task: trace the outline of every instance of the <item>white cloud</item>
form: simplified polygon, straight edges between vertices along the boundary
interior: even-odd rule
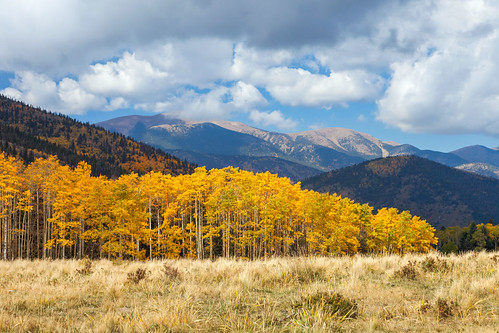
[[[250,110],[256,107],[262,106],[267,104],[267,101],[258,90],[255,86],[240,81],[231,89],[232,103],[235,109],[246,110]]]
[[[250,111],[249,119],[253,121],[256,125],[270,126],[274,126],[282,130],[287,130],[295,128],[299,124],[290,118],[286,118],[280,111],[265,112],[261,112],[256,110]]]
[[[167,43],[155,45],[137,50],[137,55],[143,59],[145,59],[158,69],[169,74],[169,83],[178,85],[185,84],[195,85],[200,88],[209,88],[214,87],[213,82],[219,80],[225,80],[229,78],[232,63],[233,51],[233,42],[225,39],[206,37],[208,38],[191,38],[184,40],[171,40]]]
[[[139,108],[145,110],[152,110],[156,112],[166,112],[178,117],[186,119],[199,120],[229,119],[234,112],[247,112],[267,103],[265,99],[255,87],[240,81],[229,87],[223,86],[218,86],[205,93],[197,92],[193,90],[188,90],[180,91],[177,95],[166,100],[151,104],[145,103],[136,105]]]
[[[435,14],[435,24],[442,35],[437,35],[431,44],[435,47],[434,51],[421,54],[392,64],[392,79],[384,97],[378,101],[379,110],[378,119],[386,123],[411,132],[458,133],[483,133],[499,135],[499,83],[497,79],[499,72],[497,57],[499,50],[499,18],[498,11],[488,7],[485,1],[473,1],[473,3],[464,2],[450,6],[449,2],[444,2]],[[498,27],[493,29],[491,24]]]
[[[289,65],[296,55],[289,50],[282,49],[276,50],[265,50],[249,47],[243,43],[238,43],[235,47],[231,70],[231,75],[233,79],[242,79],[258,86],[264,85],[268,69],[278,66]]]
[[[146,111],[163,112],[182,119],[201,120],[227,119],[232,111],[225,101],[229,98],[229,88],[223,87],[219,87],[206,93],[198,93],[192,90],[181,91],[178,96],[172,97],[164,101],[160,101],[153,103],[146,103],[136,104],[135,107]]]
[[[0,93],[15,100],[17,100],[21,101],[23,97],[23,96],[22,92],[17,89],[10,87],[9,87],[0,91]]]
[[[176,112],[191,118],[229,117],[236,112],[253,113],[253,119],[276,119],[278,114],[261,111],[270,103],[301,107],[328,108],[356,101],[378,102],[378,120],[407,131],[443,133],[478,132],[496,135],[498,131],[499,61],[496,56],[499,50],[499,2],[488,0],[366,1],[313,0],[305,6],[301,0],[289,0],[238,2],[223,0],[207,2],[163,0],[137,1],[20,0],[16,1],[0,0],[0,20],[4,32],[0,34],[0,71],[14,72],[16,77],[2,93],[44,108],[66,113],[83,113],[90,109],[112,110],[130,107]]]
[[[18,73],[12,83],[13,87],[4,89],[1,93],[36,106],[40,106],[47,109],[65,114],[78,114],[86,112],[87,110],[104,108],[106,104],[105,98],[96,96],[82,89],[77,82],[69,78],[65,78],[58,83],[45,76],[27,71]]]
[[[57,101],[57,87],[56,83],[46,76],[28,71],[22,71],[24,72],[17,73],[15,77],[12,81],[12,88],[16,89],[16,93],[20,98],[20,99],[34,105],[54,105]]]
[[[61,102],[59,107],[56,107],[62,112],[68,114],[75,114],[84,113],[88,110],[94,110],[102,108],[106,105],[106,98],[96,96],[88,92],[81,88],[78,82],[68,78],[64,78],[58,85],[58,94]]]
[[[110,111],[119,109],[128,108],[130,105],[128,101],[122,97],[117,97],[112,99],[111,99],[107,107],[106,106],[106,110]]]
[[[90,67],[90,72],[83,75],[80,80],[82,86],[93,93],[110,96],[134,95],[138,96],[149,93],[149,91],[158,89],[158,83],[160,87],[168,76],[168,73],[159,70],[151,65],[148,61],[137,59],[135,55],[125,52],[122,58],[115,62],[110,61],[104,64],[96,64]]]
[[[311,1],[305,7],[301,1],[279,0],[270,2],[266,0],[242,1],[223,0],[206,2],[193,0],[150,0],[144,3],[140,1],[62,0],[45,1],[41,0],[0,0],[2,30],[10,33],[0,34],[0,45],[4,46],[0,51],[0,68],[12,71],[29,70],[46,73],[50,76],[77,71],[93,61],[118,55],[122,49],[137,50],[155,43],[163,43],[171,39],[216,38],[238,42],[244,41],[250,45],[262,48],[291,47],[321,43],[330,44],[340,40],[345,31],[360,29],[368,23],[367,17],[385,5],[384,1],[372,0],[367,3],[361,0],[341,1]],[[211,53],[213,48],[204,50]]]
[[[313,74],[301,68],[296,69],[279,67],[270,69],[267,74],[267,80],[265,88],[281,103],[293,106],[298,106],[321,107],[327,108],[337,104],[341,104],[352,101],[365,100],[373,100],[379,93],[383,85],[383,80],[378,76],[362,71],[354,71],[336,72],[329,75]]]
[[[232,71],[233,77],[239,77],[256,86],[265,88],[278,102],[293,106],[304,106],[329,108],[334,105],[361,100],[374,100],[379,94],[383,87],[383,79],[378,75],[361,70],[350,70],[333,72],[329,75],[314,73],[302,68],[293,68],[289,67],[295,60],[303,58],[306,54],[305,50],[293,52],[286,50],[260,50],[247,47],[243,44],[238,44],[235,49]],[[318,71],[318,63],[305,60],[304,66]]]

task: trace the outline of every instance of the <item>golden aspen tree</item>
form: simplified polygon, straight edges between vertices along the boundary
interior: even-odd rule
[[[19,195],[20,175],[21,164],[13,157],[6,157],[3,153],[0,156],[0,240],[2,256],[3,260],[12,259],[12,248],[14,236],[13,233],[15,217],[16,203]]]
[[[157,257],[157,251],[152,251],[157,247],[161,224],[161,216],[164,209],[165,201],[164,203],[162,193],[165,188],[165,176],[161,173],[152,171],[140,177],[139,181],[140,193],[145,199],[147,203],[149,237],[148,242],[148,249],[149,259],[156,255]]]
[[[138,175],[134,173],[128,175],[122,176],[113,183],[112,191],[111,219],[106,241],[103,245],[103,251],[115,257],[129,256],[136,259],[141,259],[145,258],[145,250],[141,250],[140,245],[144,240],[148,241],[150,235],[147,230],[148,220],[146,209],[146,204],[137,191],[138,187]]]
[[[225,174],[224,170],[217,169],[213,169],[209,171],[208,175],[210,187],[205,204],[205,210],[206,226],[204,232],[204,237],[206,240],[206,246],[209,253],[209,258],[212,259],[216,256],[222,255],[219,253],[215,253],[215,248],[216,244],[220,243],[221,222],[222,212],[220,199],[225,187]]]
[[[21,213],[22,217],[19,217],[19,223],[17,231],[19,235],[17,249],[18,249],[17,256],[19,258],[31,258],[31,213],[34,207],[33,208],[32,196],[30,190],[24,190],[23,186],[23,192],[19,198],[17,206],[17,210]]]
[[[2,155],[0,159],[0,246],[2,259],[22,257],[80,258],[87,254],[93,257],[122,257],[140,259],[189,257],[203,259],[208,253],[210,258],[223,257],[255,259],[273,256],[308,255],[350,255],[359,252],[428,252],[436,245],[435,229],[425,221],[407,211],[400,212],[394,208],[381,208],[375,215],[368,204],[361,205],[335,194],[329,195],[301,189],[300,184],[267,172],[256,174],[230,167],[219,170],[196,169],[193,174],[174,177],[153,171],[140,177],[134,173],[112,180],[102,177],[91,177],[91,167],[83,162],[76,167],[61,166],[57,158],[38,159],[25,168],[20,161]],[[497,239],[497,228],[491,225],[483,226]]]
[[[410,252],[418,252],[425,253],[430,251],[434,248],[432,246],[437,244],[438,240],[435,236],[435,228],[434,228],[424,220],[423,220],[418,216],[413,216],[410,220],[409,225],[412,230],[414,237],[406,242],[406,243],[410,250]]]
[[[98,257],[102,259],[104,255],[103,246],[106,240],[109,239],[109,230],[111,223],[111,208],[112,204],[111,191],[111,182],[104,176],[92,178],[91,186],[86,195],[87,196],[86,205],[87,214],[85,223],[86,227],[81,236],[82,240],[89,241],[97,246]]]
[[[50,237],[45,244],[46,249],[55,249],[56,255],[62,258],[66,258],[66,249],[75,243],[73,235],[74,229],[78,228],[77,223],[79,223],[72,220],[72,211],[76,202],[73,198],[73,187],[74,185],[70,168],[67,166],[60,166],[52,175],[52,187],[54,198],[52,205],[52,211],[51,215],[47,220],[51,227]]]
[[[180,256],[184,247],[184,231],[180,215],[180,206],[178,198],[181,191],[181,177],[171,177],[170,175],[166,175],[161,191],[162,201],[166,203],[162,213],[163,220],[158,230],[157,254],[164,258],[176,258]]]
[[[53,205],[57,191],[58,177],[58,171],[61,166],[58,160],[55,156],[50,156],[48,159],[39,158],[29,165],[25,174],[30,176],[30,187],[34,196],[36,210],[35,214],[36,218],[36,245],[37,257],[45,259],[49,256],[54,258],[55,252],[47,244],[48,240],[52,238],[52,226],[49,220],[52,216],[53,212]]]

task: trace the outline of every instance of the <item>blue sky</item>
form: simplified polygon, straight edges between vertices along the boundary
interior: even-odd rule
[[[133,1],[21,0],[16,1],[0,0],[0,93],[34,105],[93,123],[122,115],[166,113],[182,118],[198,120],[225,119],[240,121],[259,128],[283,132],[295,132],[327,127],[345,127],[370,134],[380,139],[412,144],[420,148],[447,151],[470,145],[499,146],[499,2],[490,0],[381,1],[341,0],[262,0],[248,1],[216,0],[203,2],[191,0],[178,1],[166,0]]]

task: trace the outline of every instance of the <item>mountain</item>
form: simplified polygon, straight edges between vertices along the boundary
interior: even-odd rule
[[[478,145],[473,146],[465,147],[452,152],[453,154],[458,156],[470,163],[484,163],[492,165],[499,167],[499,151],[497,148],[493,149]]]
[[[262,156],[221,155],[201,153],[179,150],[165,150],[169,153],[182,159],[190,161],[196,164],[205,166],[209,169],[216,168],[221,169],[229,165],[235,167],[245,170],[257,173],[257,172],[268,171],[279,176],[289,178],[294,181],[297,181],[307,177],[315,176],[323,173],[323,171],[300,164],[274,157]]]
[[[113,177],[132,172],[145,173],[152,170],[168,173],[175,175],[193,172],[195,165],[182,161],[175,157],[160,150],[128,138],[121,134],[113,133],[94,125],[81,123],[66,116],[54,114],[13,100],[0,95],[0,150],[10,155],[17,155],[27,162],[31,162],[37,157],[46,157],[50,155],[56,155],[62,163],[74,166],[81,161],[85,161],[91,165],[93,174]]]
[[[479,162],[475,163],[469,163],[457,166],[456,168],[461,170],[470,172],[484,176],[499,179],[499,167],[494,166],[486,163],[482,163]]]
[[[466,172],[415,156],[397,156],[367,161],[357,165],[333,171],[302,181],[302,187],[321,192],[337,193],[361,203],[368,203],[376,209],[383,207],[395,207],[401,210],[409,210],[412,214],[420,216],[436,227],[457,225],[466,226],[472,221],[481,222],[487,222],[491,217],[494,221],[499,221],[499,180],[480,176]]]
[[[478,153],[476,148],[470,150],[476,153],[472,154],[466,149],[449,153],[428,150],[421,150],[411,145],[379,140],[371,135],[344,128],[328,128],[289,134],[265,131],[238,122],[217,120],[211,121],[191,121],[176,119],[164,114],[152,116],[129,116],[112,119],[98,124],[106,129],[124,134],[198,164],[210,167],[236,166],[250,171],[261,172],[272,170],[280,170],[280,175],[296,180],[308,177],[315,173],[333,170],[381,157],[407,155],[414,155],[453,167],[479,162],[499,167],[499,162],[495,158],[499,151],[483,147],[487,152]],[[472,172],[479,169],[471,168]],[[291,170],[285,174],[284,170]],[[301,164],[303,168],[296,166]]]
[[[451,167],[455,167],[463,164],[468,163],[468,161],[452,153],[445,153],[436,151],[428,150],[421,150],[411,145],[403,144],[389,149],[389,156],[413,155],[446,165]]]
[[[230,165],[254,172],[261,172],[278,170],[280,175],[296,180],[322,172],[362,162],[365,158],[349,155],[343,151],[338,151],[329,147],[316,144],[299,135],[291,135],[260,130],[241,123],[224,121],[198,122],[181,120],[159,115],[154,117],[137,116],[117,118],[97,124],[106,129],[128,135],[138,140],[202,165],[206,165],[210,167],[221,167]]]
[[[182,157],[203,165],[231,165],[242,167],[253,172],[262,172],[272,170],[293,170],[293,173],[279,173],[297,180],[319,173],[359,163],[367,159],[383,155],[396,144],[385,143],[367,134],[341,128],[334,128],[290,134],[271,132],[258,129],[239,122],[223,121],[218,120],[201,122],[183,120],[171,118],[165,115],[155,116],[132,116],[116,118],[97,124],[107,129],[124,134],[168,152],[175,153]],[[267,160],[268,164],[262,162]]]

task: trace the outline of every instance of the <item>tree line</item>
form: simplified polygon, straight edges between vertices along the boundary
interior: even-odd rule
[[[103,175],[114,178],[127,173],[134,172],[144,174],[152,170],[175,174],[193,173],[195,165],[181,160],[154,147],[135,141],[129,137],[108,131],[95,125],[80,122],[63,115],[54,114],[25,104],[0,95],[0,149],[9,155],[18,157],[27,163],[33,162],[35,158],[40,157],[58,156],[62,163],[76,167],[80,161],[84,161],[92,165],[92,172],[94,176]]]
[[[394,208],[382,208],[373,214],[373,208],[366,204],[361,205],[347,198],[301,189],[300,185],[270,173],[253,173],[233,168],[207,170],[199,167],[192,174],[174,176],[157,172],[151,172],[141,175],[130,173],[113,180],[103,176],[92,176],[91,167],[82,161],[75,168],[60,163],[56,157],[38,158],[27,166],[21,160],[0,154],[0,239],[1,257],[5,260],[20,258],[113,258],[140,259],[189,257],[214,259],[218,257],[256,259],[272,256],[323,255],[349,255],[357,253],[389,253],[428,252],[437,242],[433,228],[425,221],[407,211],[400,212]]]
[[[454,226],[452,227],[444,227],[437,231],[436,234],[439,240],[437,248],[440,251],[447,254],[470,251],[498,251],[499,225],[494,225],[494,221],[491,219],[486,223],[476,224],[474,221],[465,227]]]

